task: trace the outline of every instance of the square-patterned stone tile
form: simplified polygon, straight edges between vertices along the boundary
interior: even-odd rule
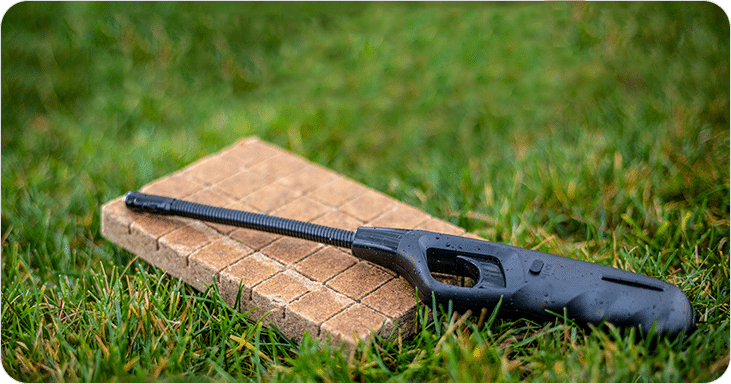
[[[349,250],[258,231],[176,217],[163,217],[132,212],[126,209],[122,196],[102,206],[101,229],[105,237],[176,278],[181,279],[196,289],[203,290],[215,280],[226,303],[256,319],[268,314],[264,322],[274,324],[297,342],[306,331],[314,337],[330,337],[351,343],[374,332],[387,335],[397,327],[404,333],[413,332],[416,298],[413,287],[394,273],[354,257]],[[143,193],[157,194],[222,207],[269,214],[353,231],[362,225],[404,228],[416,228],[454,234],[465,234],[462,229],[438,219],[314,163],[254,137],[249,137],[140,188]]]

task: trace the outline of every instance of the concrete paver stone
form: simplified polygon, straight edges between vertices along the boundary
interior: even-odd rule
[[[325,247],[314,253],[297,263],[295,267],[299,272],[312,279],[320,282],[324,282],[338,275],[346,269],[358,262],[358,259],[350,254],[334,247]]]
[[[234,263],[220,272],[219,278],[221,295],[230,306],[237,309],[247,310],[251,308],[251,290],[258,284],[276,274],[284,270],[284,266],[261,253],[257,252]],[[240,297],[237,303],[237,297]]]
[[[224,302],[256,320],[264,316],[264,324],[272,323],[298,343],[305,332],[314,337],[352,343],[374,332],[387,336],[398,326],[403,335],[413,331],[417,300],[414,290],[401,276],[351,255],[350,250],[258,231],[182,218],[135,213],[126,209],[122,196],[108,202],[102,207],[101,230],[104,237],[202,292],[216,280]],[[176,172],[139,188],[142,193],[158,194],[205,204],[274,215],[353,231],[363,225],[402,228],[417,228],[459,235],[468,235],[460,228],[438,219],[374,190],[255,137],[241,140],[215,154],[199,160]]]
[[[359,338],[363,338],[367,337],[369,333],[375,330],[383,336],[388,337],[393,328],[391,319],[380,313],[364,305],[357,303],[334,316],[321,325],[321,334],[330,334],[336,341],[340,340],[352,343]]]
[[[326,285],[356,300],[360,300],[367,294],[373,291],[393,278],[395,274],[380,267],[365,261],[361,261],[329,280]]]

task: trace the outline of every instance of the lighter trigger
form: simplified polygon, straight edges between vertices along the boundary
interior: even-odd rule
[[[463,274],[475,280],[475,285],[471,288],[506,288],[505,276],[499,261],[493,258],[476,258],[462,255],[458,255],[456,264]]]

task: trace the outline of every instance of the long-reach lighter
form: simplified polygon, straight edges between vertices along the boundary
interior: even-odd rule
[[[126,206],[132,210],[156,214],[175,215],[211,222],[275,233],[351,249],[353,255],[390,269],[402,276],[417,289],[420,300],[431,304],[433,296],[438,304],[447,306],[450,301],[455,310],[479,312],[484,308],[491,309],[503,298],[499,311],[503,315],[528,318],[543,321],[565,314],[580,325],[608,322],[620,328],[637,327],[645,334],[654,327],[656,334],[674,335],[692,330],[695,325],[693,308],[686,295],[676,286],[654,278],[602,265],[482,240],[418,230],[368,227],[360,227],[355,232],[255,213],[233,210],[131,191],[125,197]],[[475,282],[470,288],[443,283],[432,277],[432,272],[468,277]]]

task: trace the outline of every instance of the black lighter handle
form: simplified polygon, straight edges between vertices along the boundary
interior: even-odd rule
[[[481,240],[416,230],[362,227],[356,231],[352,248],[353,254],[397,272],[417,288],[421,301],[431,302],[433,294],[439,304],[445,305],[451,301],[454,309],[478,312],[483,308],[493,308],[502,298],[501,313],[542,320],[552,319],[552,313],[563,314],[565,309],[568,317],[580,324],[598,324],[605,321],[619,327],[638,327],[645,333],[655,326],[656,333],[672,335],[692,330],[695,326],[693,309],[686,295],[676,286],[650,277],[597,264]],[[436,281],[431,272],[444,273],[471,278],[474,283],[471,287],[456,286]]]

